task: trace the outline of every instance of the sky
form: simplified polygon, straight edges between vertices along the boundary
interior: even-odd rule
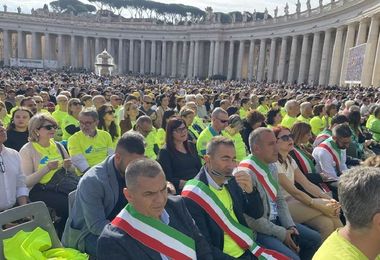
[[[278,6],[280,16],[283,12],[286,1],[289,5],[289,9],[290,13],[295,12],[296,4],[297,0],[226,0],[157,0],[155,1],[166,3],[180,3],[197,7],[203,10],[207,7],[211,6],[215,12],[225,12],[227,13],[233,11],[247,11],[251,13],[256,9],[257,12],[264,12],[265,8],[269,9],[268,10],[269,14],[273,15],[273,10]],[[24,13],[30,13],[31,8],[41,8],[45,3],[49,4],[53,0],[0,0],[0,10],[3,11],[3,4],[7,5],[9,11],[16,12],[19,5]],[[312,8],[317,7],[319,0],[310,0]],[[301,10],[306,10],[306,0],[301,0]],[[323,0],[326,5],[331,0]],[[80,0],[84,3],[89,3],[85,0]]]

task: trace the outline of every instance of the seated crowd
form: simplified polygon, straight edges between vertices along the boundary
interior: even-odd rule
[[[377,89],[322,87],[240,82],[186,81],[128,76],[99,77],[88,74],[68,74],[61,72],[1,69],[0,77],[0,212],[33,201],[43,201],[57,218],[54,222],[57,233],[65,247],[74,248],[98,259],[380,259],[380,208],[379,204],[380,180],[380,95]],[[69,206],[69,195],[74,198]]]

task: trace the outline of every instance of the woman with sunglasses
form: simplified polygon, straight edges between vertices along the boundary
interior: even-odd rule
[[[223,136],[225,136],[233,140],[236,152],[236,161],[239,162],[244,159],[247,155],[247,151],[243,140],[240,133],[243,127],[243,122],[241,118],[237,114],[229,116],[228,125],[223,132]]]
[[[196,151],[195,144],[188,140],[188,130],[184,121],[184,120],[177,118],[173,118],[168,121],[166,135],[166,143],[160,151],[158,155],[158,161],[161,165],[165,173],[167,180],[174,185],[178,194],[180,194],[183,187],[187,180],[194,178],[198,173],[202,165]]]
[[[340,207],[339,203],[330,197],[327,193],[323,192],[320,188],[309,181],[299,169],[295,161],[289,156],[289,152],[294,149],[293,135],[290,133],[289,129],[282,127],[274,127],[273,131],[277,139],[277,144],[279,151],[278,160],[276,164],[281,189],[287,202],[290,212],[294,221],[298,223],[305,224],[316,230],[320,233],[323,240],[327,238],[333,231],[342,226],[341,222],[339,219]],[[295,186],[295,183],[299,184],[306,192],[302,191]]]
[[[62,135],[62,140],[67,140],[75,133],[79,131],[80,131],[80,127],[79,120],[78,121],[79,114],[82,109],[82,105],[79,99],[77,98],[73,98],[69,100],[68,105],[68,114],[62,121],[62,126],[61,124],[62,129],[63,137]]]
[[[4,144],[6,147],[14,149],[17,151],[20,151],[21,147],[28,142],[28,124],[30,119],[33,115],[31,111],[27,108],[23,107],[17,107],[13,112],[10,123],[7,129],[7,140]]]
[[[121,131],[119,126],[116,124],[115,115],[115,111],[112,105],[110,104],[105,104],[101,106],[100,106],[98,110],[99,119],[98,128],[98,129],[103,130],[109,133],[111,136],[113,144],[113,147],[116,148],[116,145],[121,135]]]
[[[29,124],[29,142],[22,147],[20,151],[21,163],[21,167],[23,172],[26,177],[25,182],[27,186],[31,189],[29,196],[32,201],[43,201],[48,207],[53,208],[61,219],[56,226],[57,232],[60,238],[63,231],[68,215],[68,194],[44,189],[44,185],[49,183],[58,169],[62,167],[72,172],[76,171],[72,166],[71,160],[64,147],[60,144],[55,142],[53,138],[58,127],[57,123],[53,117],[48,114],[41,113],[31,117]]]

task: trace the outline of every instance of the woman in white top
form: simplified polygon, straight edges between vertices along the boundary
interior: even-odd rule
[[[283,193],[288,205],[291,214],[295,222],[305,224],[318,231],[319,231],[323,240],[327,238],[333,231],[342,226],[342,224],[339,218],[340,208],[339,203],[330,197],[327,193],[323,192],[320,188],[309,181],[300,170],[294,160],[289,155],[289,153],[294,147],[292,136],[288,128],[276,127],[272,129],[277,139],[277,143],[279,151],[279,161],[275,163],[278,170],[279,181]],[[295,186],[296,181],[307,193],[303,192]]]

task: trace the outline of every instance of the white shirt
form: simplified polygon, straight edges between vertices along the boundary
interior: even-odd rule
[[[317,173],[324,173],[328,175],[330,177],[337,180],[338,178],[337,173],[335,168],[336,164],[331,154],[324,149],[320,147],[317,147],[313,149],[312,155],[316,162],[316,169]],[[346,165],[346,150],[341,150],[341,157],[342,157],[340,161],[340,170],[341,172],[348,169]]]
[[[2,150],[0,154],[0,163],[5,167],[0,166],[0,211],[2,211],[11,208],[15,204],[18,197],[24,196],[28,196],[29,191],[25,184],[25,177],[21,170],[21,160],[19,154],[16,150],[6,147],[2,144]]]
[[[277,168],[279,176],[281,174],[283,174],[289,179],[291,183],[295,184],[295,180],[294,173],[297,168],[298,168],[297,164],[293,158],[288,158],[286,159],[287,167],[285,167],[285,163],[281,164],[278,160],[275,164]],[[280,185],[281,191],[285,198],[286,199],[287,199],[293,196],[291,195]]]

